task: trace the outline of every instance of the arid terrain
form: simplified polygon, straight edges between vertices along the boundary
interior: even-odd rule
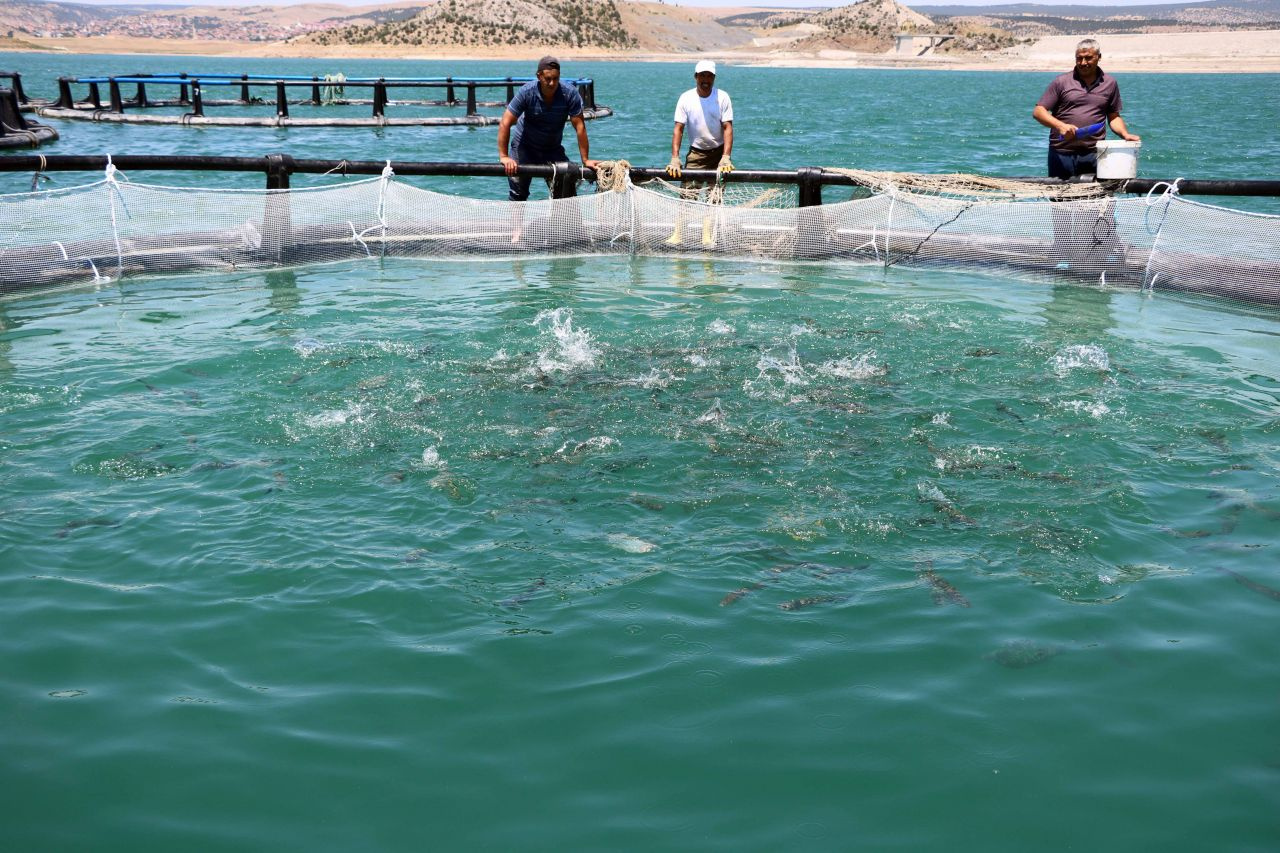
[[[1206,10],[1203,5],[1140,7],[1043,7],[1043,12],[1013,14],[1014,7],[919,7],[926,10],[974,10],[962,16],[924,14],[890,0],[870,0],[830,9],[804,10],[733,6],[702,8],[623,0],[436,0],[358,7],[319,4],[241,7],[90,6],[10,0],[0,5],[0,50],[89,53],[441,59],[470,58],[532,59],[552,49],[566,59],[680,60],[697,55],[742,64],[796,66],[908,67],[967,70],[1050,70],[1068,67],[1075,42],[1087,34],[1102,41],[1105,66],[1117,71],[1218,72],[1280,72],[1280,0],[1242,0]],[[948,35],[939,45],[928,36]],[[1064,16],[1074,8],[1083,15]]]

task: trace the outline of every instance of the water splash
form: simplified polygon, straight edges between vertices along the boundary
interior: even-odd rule
[[[1075,370],[1083,370],[1106,373],[1111,371],[1111,367],[1107,351],[1100,346],[1091,344],[1069,346],[1061,350],[1051,358],[1050,364],[1057,375],[1063,377]]]
[[[847,357],[836,360],[830,360],[823,363],[816,368],[816,372],[822,375],[836,378],[854,380],[865,380],[885,376],[889,371],[888,365],[873,363],[878,356],[874,349],[854,358]]]
[[[558,372],[562,373],[595,366],[601,350],[594,344],[593,336],[588,331],[574,328],[572,310],[564,307],[540,312],[532,322],[539,329],[550,333],[555,343],[554,349],[544,350],[538,354],[536,362],[537,368],[546,373]]]

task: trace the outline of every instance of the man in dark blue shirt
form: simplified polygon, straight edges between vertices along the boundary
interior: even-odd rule
[[[583,165],[594,168],[596,161],[589,159],[589,146],[583,113],[583,101],[573,84],[560,84],[560,64],[555,58],[548,56],[541,59],[537,68],[536,80],[523,85],[504,111],[498,130],[498,152],[509,178],[510,189],[509,196],[512,201],[523,201],[528,199],[532,177],[516,177],[517,164],[545,164],[569,161],[562,143],[563,130],[567,121],[573,124]]]

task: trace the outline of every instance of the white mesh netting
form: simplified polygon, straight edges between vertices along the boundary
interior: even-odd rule
[[[1244,212],[1187,201],[1172,192],[1150,197],[1091,197],[1052,201],[906,192],[885,183],[865,198],[800,208],[744,204],[690,200],[669,187],[635,187],[621,180],[611,189],[567,199],[513,203],[440,194],[397,181],[389,171],[379,178],[308,190],[205,190],[154,186],[124,181],[109,168],[106,180],[71,189],[0,196],[0,293],[150,274],[279,267],[388,256],[442,258],[609,254],[668,255],[747,259],[860,262],[885,266],[931,266],[1195,292],[1280,305],[1280,217]]]

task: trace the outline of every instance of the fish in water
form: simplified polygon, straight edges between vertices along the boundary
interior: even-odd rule
[[[658,500],[644,495],[634,494],[627,499],[627,502],[645,509],[656,512],[662,512],[665,508],[665,504]]]
[[[818,595],[795,599],[779,604],[779,609],[790,612],[795,611],[819,604],[828,603],[833,603],[845,600],[845,596],[825,595]]]
[[[1213,535],[1213,531],[1205,529],[1198,529],[1187,531],[1182,531],[1168,527],[1163,527],[1162,529],[1178,538],[1204,538]]]
[[[931,484],[923,483],[918,486],[920,500],[931,505],[938,512],[943,514],[953,521],[971,525],[976,525],[975,521],[957,509],[948,497],[939,489]]]
[[[965,607],[971,606],[967,598],[962,594],[949,582],[936,573],[930,560],[925,562],[917,564],[918,577],[929,584],[934,603],[938,606],[949,604]]]
[[[966,355],[973,357],[987,357],[999,354],[999,351],[995,349],[983,347],[978,347],[966,351]]]
[[[66,538],[72,531],[83,528],[94,526],[115,528],[120,526],[119,522],[107,517],[90,517],[92,518],[77,519],[68,522],[55,534],[57,538]]]
[[[720,602],[720,606],[724,607],[732,604],[751,592],[765,588],[765,584],[757,582],[740,588],[725,595]]]
[[[1269,598],[1280,601],[1280,590],[1274,588],[1254,581],[1234,571],[1220,567],[1216,570],[1233,578],[1236,582],[1244,587]]]
[[[826,578],[835,575],[846,574],[865,570],[871,567],[869,563],[865,563],[852,566],[841,566],[841,567],[818,564],[805,564],[814,570],[815,576],[819,578]]]
[[[997,402],[995,405],[996,411],[1012,418],[1021,423],[1025,423],[1024,418],[1016,412],[1011,409],[1008,405],[1002,402]]]
[[[1005,644],[994,651],[984,655],[985,659],[992,660],[1004,667],[1019,669],[1039,664],[1061,654],[1062,649],[1057,646],[1037,644],[1029,641],[1013,641]]]
[[[546,583],[545,578],[539,577],[520,593],[516,595],[499,602],[499,606],[510,609],[517,609],[532,598],[537,591],[546,587]]]

